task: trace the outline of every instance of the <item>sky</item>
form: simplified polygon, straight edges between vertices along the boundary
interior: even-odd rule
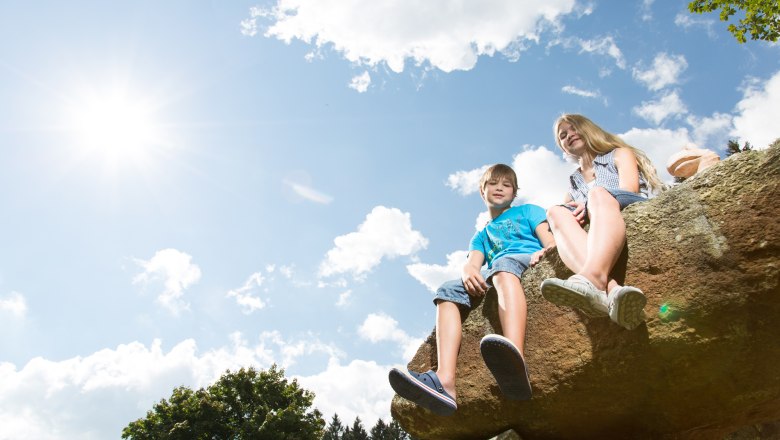
[[[186,0],[117,2],[0,1],[0,207],[0,439],[119,439],[123,427],[142,416],[177,386],[206,387],[230,368],[283,366],[286,375],[317,395],[313,403],[329,421],[334,412],[348,422],[359,416],[368,427],[388,415],[393,393],[386,380],[390,367],[404,367],[434,327],[433,292],[440,282],[458,277],[471,236],[485,216],[476,183],[485,166],[498,162],[511,164],[519,174],[518,203],[534,203],[546,208],[561,201],[572,169],[555,145],[551,126],[561,113],[581,113],[648,154],[667,183],[666,158],[688,145],[722,152],[730,138],[762,149],[780,135],[780,44],[752,41],[739,45],[716,15],[691,15],[682,1],[498,0],[301,0],[249,1]]]

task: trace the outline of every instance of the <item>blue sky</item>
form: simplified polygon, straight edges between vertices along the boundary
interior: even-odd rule
[[[580,112],[648,153],[666,181],[665,159],[688,144],[720,151],[732,137],[763,147],[780,135],[780,45],[758,42],[739,45],[715,16],[690,16],[682,2],[656,1],[619,2],[560,0],[542,2],[490,1],[352,1],[322,0],[141,2],[70,1],[2,2],[0,11],[0,143],[0,203],[3,207],[0,262],[0,438],[81,439],[118,438],[121,429],[178,386],[204,387],[229,368],[278,364],[317,396],[314,404],[329,418],[335,411],[345,420],[388,418],[392,392],[385,379],[390,367],[404,365],[434,326],[433,287],[457,273],[484,207],[474,187],[484,165],[510,162],[520,174],[520,201],[548,206],[560,200],[572,167],[555,148],[550,127],[561,112]]]

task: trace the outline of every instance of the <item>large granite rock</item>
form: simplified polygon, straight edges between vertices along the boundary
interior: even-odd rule
[[[736,154],[650,201],[628,207],[624,212],[627,224],[628,246],[619,265],[627,283],[641,287],[648,297],[646,324],[630,332],[604,318],[589,319],[577,311],[555,306],[542,298],[538,287],[544,278],[571,275],[554,252],[523,277],[529,312],[526,355],[535,398],[521,403],[504,400],[479,354],[478,342],[485,333],[500,332],[495,295],[490,293],[465,319],[458,371],[458,410],[453,417],[438,417],[397,396],[393,400],[391,413],[411,435],[421,439],[486,439],[512,429],[523,439],[618,438],[720,439],[745,426],[780,420],[780,179],[780,146],[777,142],[769,150]],[[435,334],[430,335],[408,366],[420,372],[436,366]]]

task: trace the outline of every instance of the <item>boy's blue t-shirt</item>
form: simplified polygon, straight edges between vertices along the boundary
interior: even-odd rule
[[[535,233],[536,227],[546,219],[545,209],[531,203],[518,206],[511,207],[496,218],[492,220],[481,230],[474,235],[470,244],[469,251],[474,250],[482,252],[490,269],[494,260],[503,256],[513,254],[530,254],[542,249],[542,245]]]

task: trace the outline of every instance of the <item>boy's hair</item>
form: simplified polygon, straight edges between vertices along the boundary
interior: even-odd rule
[[[515,172],[510,166],[503,164],[496,164],[489,167],[483,174],[480,180],[480,194],[483,194],[485,188],[488,182],[492,180],[499,180],[503,178],[507,179],[512,184],[513,190],[513,197],[516,197],[518,188],[517,176]]]
[[[571,125],[580,136],[588,148],[597,155],[607,153],[619,147],[626,148],[633,152],[636,158],[639,172],[643,175],[652,191],[656,192],[662,190],[665,186],[658,176],[656,169],[645,153],[641,150],[628,144],[619,137],[604,130],[585,116],[577,114],[563,114],[556,121],[553,126],[554,136],[557,145],[565,152],[558,135],[558,129],[561,123],[565,122]]]

